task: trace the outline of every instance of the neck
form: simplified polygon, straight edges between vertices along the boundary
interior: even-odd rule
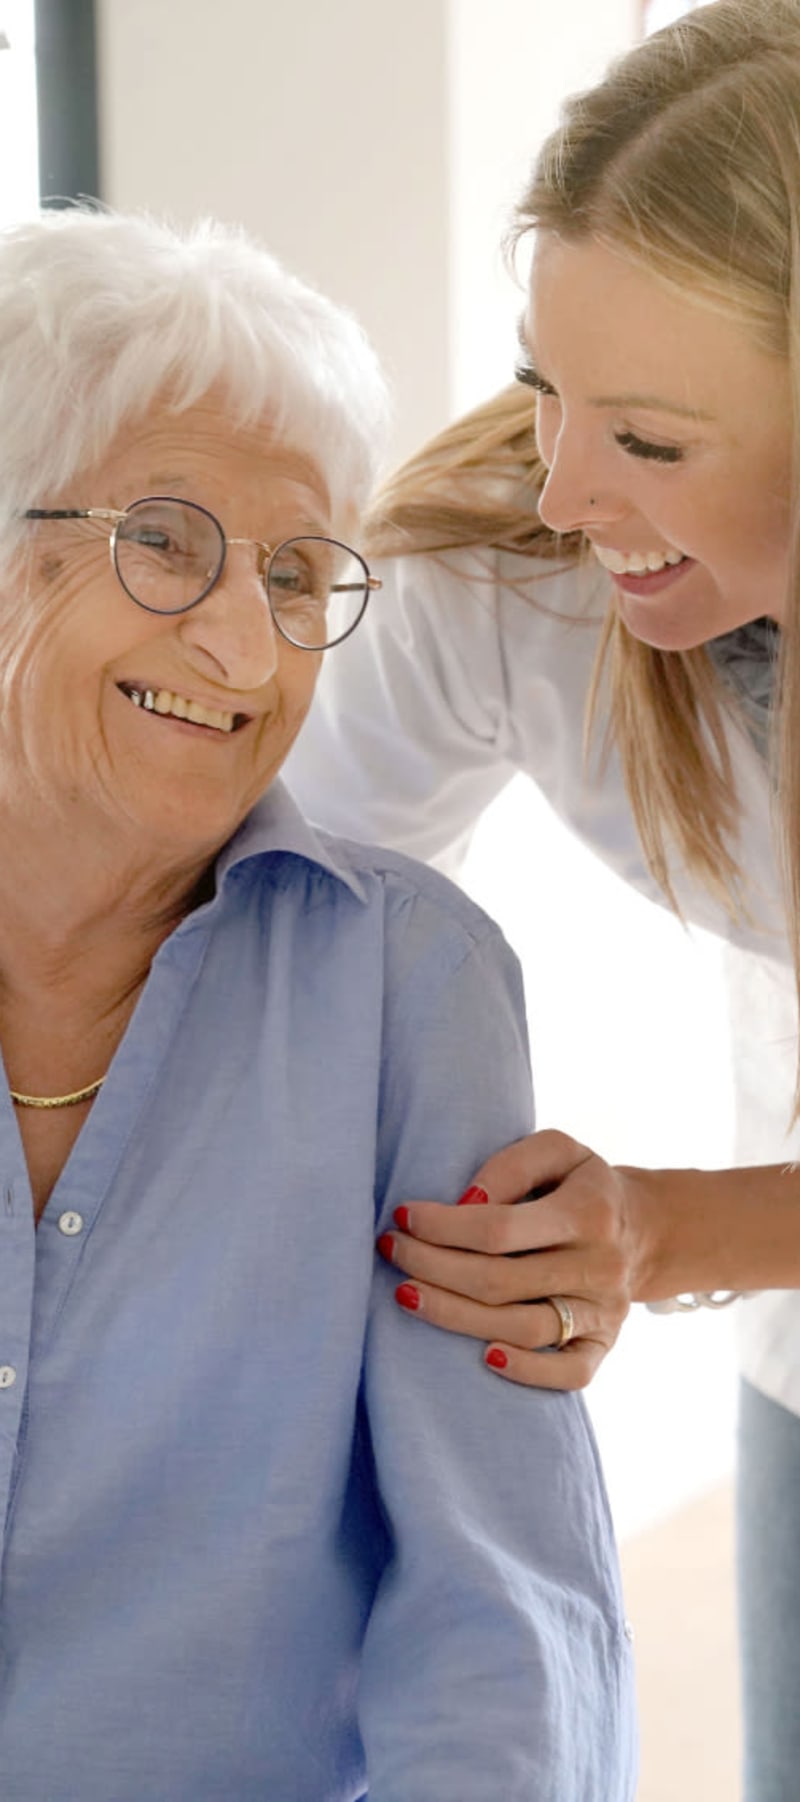
[[[76,833],[74,827],[41,811],[29,818],[0,803],[0,987],[6,994],[44,985],[69,986],[79,976],[81,987],[123,995],[142,982],[159,946],[196,902],[217,847],[183,849],[143,843],[141,835],[113,829]]]

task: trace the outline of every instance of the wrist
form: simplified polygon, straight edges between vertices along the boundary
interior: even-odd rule
[[[634,1251],[631,1259],[635,1300],[658,1301],[681,1293],[800,1287],[800,1172],[795,1166],[770,1166],[716,1171],[619,1168],[627,1190],[627,1212]]]

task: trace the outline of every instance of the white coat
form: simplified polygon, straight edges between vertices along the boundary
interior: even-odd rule
[[[514,774],[525,771],[576,836],[624,879],[657,903],[664,899],[644,863],[618,762],[613,756],[600,777],[584,769],[583,728],[587,691],[611,580],[594,564],[582,569],[482,550],[400,558],[376,566],[384,584],[354,636],[326,659],[311,716],[285,768],[286,779],[309,817],[336,833],[386,844],[433,862],[455,875],[478,817]],[[739,852],[753,924],[738,927],[675,860],[672,878],[684,916],[725,939],[737,1089],[737,1163],[775,1163],[797,1156],[800,1134],[787,1135],[796,1046],[794,987],[770,821],[767,768],[732,706],[727,728],[741,811]],[[762,1391],[800,1415],[800,1291],[774,1291],[739,1303],[743,1372]]]

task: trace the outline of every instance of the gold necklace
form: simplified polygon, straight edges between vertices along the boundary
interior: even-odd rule
[[[16,1106],[38,1109],[54,1109],[72,1106],[94,1098],[106,1080],[105,1075],[88,1085],[70,1094],[58,1096],[37,1096],[9,1090],[11,1099]]]

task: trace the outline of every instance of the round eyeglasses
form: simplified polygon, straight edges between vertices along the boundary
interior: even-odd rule
[[[274,547],[256,539],[228,538],[216,517],[202,505],[168,496],[151,496],[135,501],[125,509],[29,509],[23,517],[32,520],[90,520],[112,525],[109,548],[116,575],[131,600],[149,612],[171,616],[185,613],[203,601],[221,578],[229,545],[250,545],[258,552],[258,569],[275,627],[285,640],[300,649],[325,650],[349,637],[363,616],[371,592],[382,587],[358,552],[337,540],[317,534],[295,536]]]

